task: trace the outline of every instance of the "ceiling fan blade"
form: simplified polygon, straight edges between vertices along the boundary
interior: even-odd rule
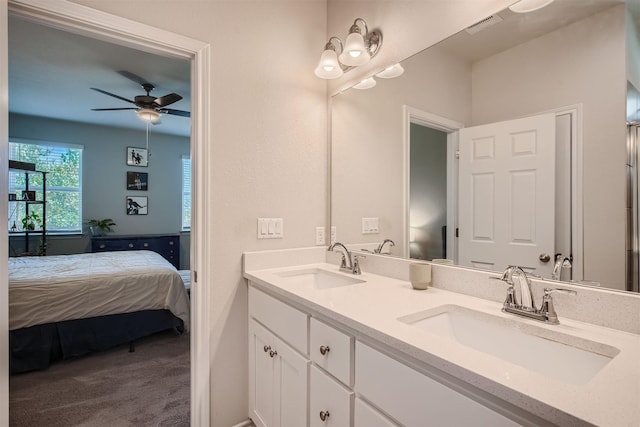
[[[117,72],[124,77],[137,83],[142,86],[148,85],[155,86],[149,82],[141,77],[131,72],[125,70],[121,70]]]
[[[90,109],[93,111],[108,111],[125,110],[138,110],[138,108],[130,107],[126,107],[128,108],[102,108]]]
[[[182,99],[182,96],[179,95],[175,93],[172,93],[159,98],[155,98],[154,104],[155,104],[159,107],[164,107],[171,104],[176,102]]]
[[[159,110],[160,113],[179,116],[184,117],[190,117],[190,112],[181,110],[162,108],[164,109]]]
[[[104,94],[130,103],[135,104],[135,102],[126,98],[120,96],[97,88],[89,88],[93,90]]]

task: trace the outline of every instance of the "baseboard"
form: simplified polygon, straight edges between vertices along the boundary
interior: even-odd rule
[[[251,420],[252,419],[248,419],[246,420],[241,422],[231,427],[255,427],[255,426]]]

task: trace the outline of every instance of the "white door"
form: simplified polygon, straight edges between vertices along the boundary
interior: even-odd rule
[[[525,118],[460,129],[459,188],[459,264],[500,271],[509,265],[519,265],[534,273],[549,276],[553,269],[555,221],[555,114],[546,114]],[[542,260],[545,254],[549,256],[549,261]]]

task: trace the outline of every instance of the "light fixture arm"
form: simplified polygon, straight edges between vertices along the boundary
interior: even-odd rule
[[[343,50],[343,45],[341,41],[338,37],[334,36],[332,36],[328,41],[325,46],[324,50],[326,50],[330,49],[334,51],[339,55]],[[333,40],[336,40],[340,48],[339,52],[336,51],[336,46],[333,42]]]

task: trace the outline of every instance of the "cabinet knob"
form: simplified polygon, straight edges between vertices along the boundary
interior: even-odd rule
[[[174,243],[175,242],[171,241],[170,240],[169,245],[173,245]]]
[[[128,246],[129,248],[133,248],[134,245],[131,243],[129,243]]]
[[[264,351],[265,352],[267,352],[272,349],[271,348],[269,345],[266,345],[263,347]]]
[[[277,356],[278,353],[276,352],[278,351],[272,350],[270,351],[269,352],[269,356],[272,358],[276,356]]]
[[[319,415],[322,422],[326,421],[329,417],[330,415],[329,411],[320,411]]]
[[[149,244],[145,242],[143,245],[144,247],[148,247],[149,245]]]
[[[101,249],[103,249],[107,246],[104,244],[100,244],[99,247]]]
[[[319,350],[322,355],[325,355],[329,353],[330,349],[330,347],[329,346],[325,346],[323,345],[322,347],[321,345]]]

